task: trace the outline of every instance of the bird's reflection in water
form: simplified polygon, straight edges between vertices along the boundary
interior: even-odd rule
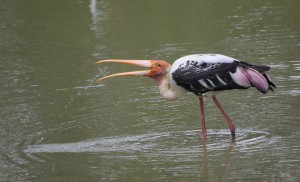
[[[223,181],[226,174],[230,165],[230,163],[235,152],[234,150],[235,148],[236,143],[235,138],[232,138],[228,148],[226,152],[225,153],[225,160],[219,164],[221,167],[218,178],[218,181]],[[210,181],[210,176],[208,168],[209,167],[208,156],[209,156],[208,154],[207,139],[203,140],[203,161],[204,159],[203,166],[203,177],[204,177],[203,181]]]

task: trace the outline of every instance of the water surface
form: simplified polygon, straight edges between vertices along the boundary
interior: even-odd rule
[[[15,0],[2,2],[0,9],[0,79],[1,83],[0,102],[0,177],[1,181],[299,181],[300,175],[299,139],[300,54],[299,2],[295,0],[266,2],[262,1],[185,1],[179,2],[171,0],[159,1],[120,1],[116,0],[106,1],[51,1]],[[271,66],[269,74],[277,87],[275,91],[267,94],[261,94],[254,89],[224,93],[219,99],[237,126],[237,140],[231,139],[225,120],[209,98],[205,98],[205,108],[208,132],[208,141],[202,141],[198,99],[193,94],[188,94],[183,98],[176,101],[165,101],[159,94],[154,82],[147,78],[127,78],[111,79],[96,85],[95,79],[107,74],[136,69],[129,66],[113,64],[98,66],[94,65],[96,60],[111,58],[152,59],[165,59],[171,63],[181,56],[197,53],[218,53],[256,64],[263,64]]]

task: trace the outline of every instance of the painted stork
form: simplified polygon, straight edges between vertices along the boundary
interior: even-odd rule
[[[187,92],[192,92],[199,97],[200,107],[200,112],[202,124],[202,135],[206,140],[207,136],[204,113],[204,107],[203,96],[207,95],[212,98],[212,99],[222,113],[228,124],[233,138],[235,138],[235,126],[216,97],[217,93],[224,90],[241,89],[247,89],[251,87],[254,87],[263,94],[271,90],[272,92],[275,86],[265,72],[271,68],[267,66],[260,66],[247,63],[224,55],[216,54],[196,54],[182,57],[176,60],[171,66],[168,62],[161,60],[121,60],[113,59],[98,61],[95,64],[111,62],[135,65],[149,68],[149,70],[127,72],[114,74],[97,79],[96,83],[108,78],[120,76],[146,76],[155,80],[158,86],[160,94],[167,99],[176,99],[182,97]]]

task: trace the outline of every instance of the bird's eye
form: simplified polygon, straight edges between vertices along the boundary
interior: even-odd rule
[[[161,67],[161,64],[159,63],[156,65],[159,67]]]

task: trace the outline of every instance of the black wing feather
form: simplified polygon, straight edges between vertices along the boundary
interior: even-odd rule
[[[180,66],[177,70],[172,73],[173,78],[178,85],[184,87],[185,89],[194,93],[197,95],[201,95],[209,91],[215,91],[235,89],[245,89],[245,88],[235,83],[229,73],[235,73],[238,66],[239,66],[240,62],[236,61],[229,63],[209,63],[203,62],[200,64],[195,61],[187,61],[187,63]]]

